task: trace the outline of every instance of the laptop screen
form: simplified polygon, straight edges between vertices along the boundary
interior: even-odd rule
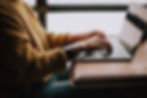
[[[123,27],[120,34],[120,38],[123,43],[130,49],[128,50],[133,50],[140,42],[143,36],[145,27],[146,27],[147,19],[147,9],[140,5],[136,4],[131,4],[129,8],[127,16],[124,22]]]

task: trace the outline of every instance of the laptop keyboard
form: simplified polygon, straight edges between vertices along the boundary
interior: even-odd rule
[[[82,52],[78,57],[77,59],[80,60],[84,60],[84,61],[88,60],[86,61],[93,60],[106,60],[113,59],[111,60],[117,59],[115,60],[119,59],[117,60],[124,59],[131,59],[131,56],[123,46],[120,42],[118,38],[113,38],[115,39],[111,39],[110,42],[110,43],[112,47],[112,52],[109,56],[105,56],[106,52],[106,50],[98,50],[86,52]]]

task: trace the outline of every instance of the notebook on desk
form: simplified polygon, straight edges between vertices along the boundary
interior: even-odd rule
[[[131,4],[129,8],[125,19],[124,22],[120,35],[118,37],[114,37],[110,39],[109,40],[110,43],[112,47],[112,51],[110,55],[106,56],[103,54],[105,54],[105,50],[100,51],[100,50],[93,51],[87,52],[82,52],[78,57],[76,60],[77,61],[82,61],[86,62],[95,61],[131,61],[134,56],[136,49],[142,40],[145,39],[147,25],[146,26],[147,20],[147,9],[140,5],[133,3],[135,4]]]

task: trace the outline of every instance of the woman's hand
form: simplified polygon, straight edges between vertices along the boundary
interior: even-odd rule
[[[72,35],[68,35],[67,40],[67,44],[70,44],[74,42],[85,40],[93,37],[97,37],[99,40],[99,38],[102,39],[106,39],[106,37],[104,33],[104,32],[96,30],[95,31],[87,32],[86,34],[86,32],[83,34]]]
[[[108,53],[112,52],[111,51],[111,46],[107,40],[105,38],[101,37],[97,38],[99,37],[95,36],[90,38],[89,38],[85,40],[83,40],[73,44],[67,46],[65,49],[67,53],[68,57],[72,58],[72,59],[76,57],[80,52],[85,51],[91,51],[100,49],[104,49],[107,50]]]
[[[96,30],[88,33],[86,34],[88,34],[88,38],[93,37],[101,38],[102,39],[106,39],[106,37],[104,33],[104,32]]]
[[[109,51],[107,52],[111,51],[111,46],[107,40],[103,38],[97,38],[96,36],[91,38],[90,38],[86,40],[80,41],[79,42],[72,45],[74,49],[74,47],[75,47],[77,51],[81,52],[82,51],[91,51],[101,49],[105,49]]]

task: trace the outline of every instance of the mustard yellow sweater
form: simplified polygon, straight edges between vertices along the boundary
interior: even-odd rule
[[[29,89],[30,89],[32,84],[36,82],[40,82],[43,81],[46,76],[49,76],[54,72],[63,70],[65,67],[66,59],[66,55],[62,48],[59,48],[66,44],[66,35],[56,35],[52,33],[47,32],[43,29],[38,20],[34,14],[33,10],[20,0],[0,0],[0,86],[6,87],[11,88],[9,87],[16,88],[23,88],[24,90]]]

